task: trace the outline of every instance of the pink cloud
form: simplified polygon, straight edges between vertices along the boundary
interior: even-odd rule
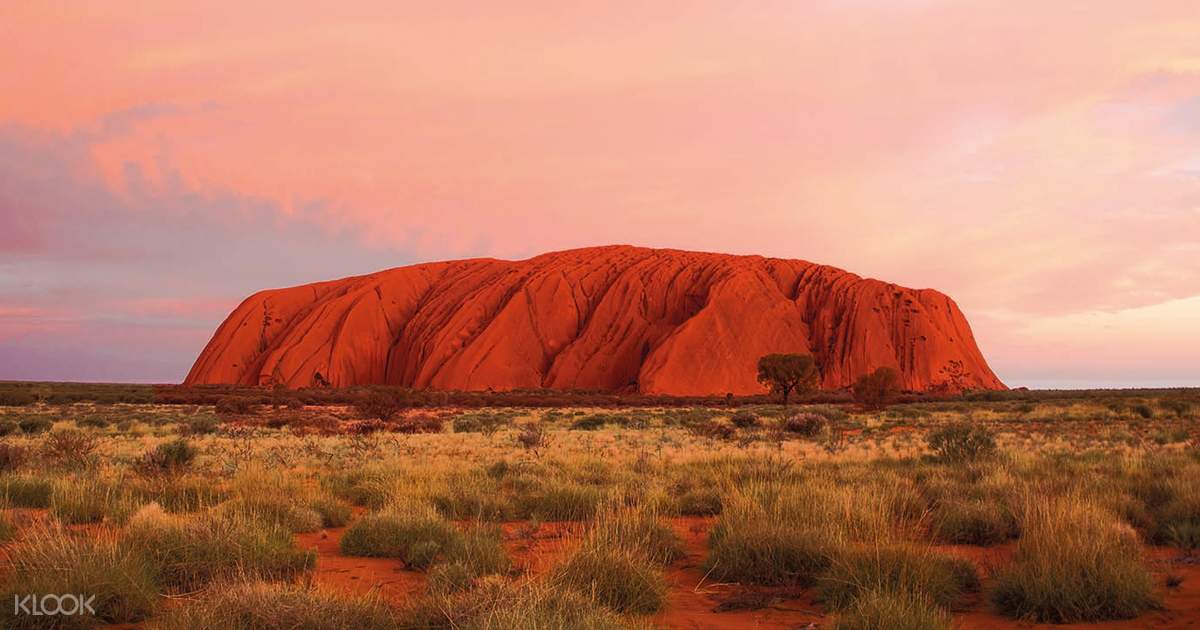
[[[227,11],[170,1],[135,7],[96,2],[73,3],[70,12],[28,5],[6,8],[8,30],[0,59],[0,139],[21,138],[0,148],[0,185],[22,188],[0,192],[0,245],[13,258],[98,260],[123,270],[117,281],[77,273],[89,283],[110,282],[95,302],[108,316],[146,320],[216,321],[223,304],[256,284],[272,286],[420,260],[479,255],[518,257],[552,249],[615,242],[806,258],[898,282],[946,290],[979,322],[983,351],[1004,354],[1029,342],[1030,328],[1016,325],[1084,313],[1125,311],[1200,296],[1200,183],[1195,166],[1200,157],[1200,16],[1189,1],[1058,3],[1026,8],[1000,0],[998,1],[691,3],[685,12],[664,4],[519,2],[514,4],[360,2],[351,7],[257,1]],[[37,271],[37,290],[6,291],[29,304],[48,304],[47,286],[64,284],[72,269],[47,265]]]

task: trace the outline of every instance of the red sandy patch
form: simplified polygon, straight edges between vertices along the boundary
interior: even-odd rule
[[[701,568],[707,552],[707,532],[716,519],[701,517],[674,518],[671,524],[685,544],[685,557],[664,572],[670,588],[666,609],[650,618],[651,623],[672,628],[708,629],[761,628],[802,628],[830,620],[813,599],[813,589],[754,588],[711,581]],[[991,614],[985,598],[979,595],[968,603],[968,609],[953,615],[960,628],[982,630],[1103,628],[1115,630],[1200,628],[1200,562],[1179,558],[1175,549],[1147,548],[1157,584],[1164,585],[1168,574],[1184,579],[1178,588],[1161,587],[1164,608],[1133,620],[1067,625],[1033,624]],[[350,594],[376,593],[392,604],[403,605],[424,592],[426,574],[405,570],[400,560],[348,557],[341,554],[338,546],[344,527],[320,533],[296,535],[299,547],[317,551],[318,559],[313,579],[319,586]],[[501,524],[505,545],[519,571],[534,577],[547,571],[573,547],[585,527],[583,523],[562,522],[542,523],[535,528],[522,521]],[[939,552],[966,557],[976,565],[985,581],[1013,558],[1014,543],[987,548],[955,545],[938,547]]]
[[[405,570],[402,560],[390,558],[369,558],[346,556],[340,552],[339,543],[346,528],[335,528],[316,533],[296,534],[297,547],[315,550],[317,554],[317,563],[312,578],[316,584],[332,591],[355,595],[361,595],[373,593],[394,604],[402,605],[423,593],[427,577],[424,573]]]

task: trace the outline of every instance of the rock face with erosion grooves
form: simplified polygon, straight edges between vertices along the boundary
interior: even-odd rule
[[[817,359],[825,389],[842,387],[882,365],[898,369],[908,390],[1004,389],[978,350],[966,319],[951,298],[934,290],[905,288],[804,261],[614,246],[549,253],[524,261],[477,259],[414,265],[346,279],[259,292],[249,297],[225,320],[197,360],[184,384],[285,384],[289,386],[380,384],[455,390],[542,388],[622,391],[684,395],[761,393],[765,389],[755,380],[757,359],[767,353],[812,353]]]

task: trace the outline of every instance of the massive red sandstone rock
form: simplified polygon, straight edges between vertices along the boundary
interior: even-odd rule
[[[219,328],[188,374],[185,384],[284,384],[296,388],[327,382],[335,386],[382,383],[450,390],[539,388],[628,391],[685,395],[762,393],[755,367],[759,356],[775,352],[811,353],[818,359],[824,388],[839,388],[882,365],[899,369],[908,390],[1004,388],[982,357],[966,320],[952,299],[931,289],[913,290],[804,261],[614,246],[550,253],[522,261],[475,259],[414,265],[346,279],[256,293],[245,300]]]

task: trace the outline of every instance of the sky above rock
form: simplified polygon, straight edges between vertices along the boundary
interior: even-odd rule
[[[953,296],[971,321],[983,354],[1006,384],[1040,387],[1200,385],[1200,14],[1192,1],[815,0],[808,2],[243,2],[236,9],[169,0],[112,3],[80,0],[69,4],[5,3],[0,15],[0,379],[180,381],[223,317],[249,292],[432,260],[482,256],[522,258],[545,251],[612,243],[801,258],[914,287],[934,287]]]

